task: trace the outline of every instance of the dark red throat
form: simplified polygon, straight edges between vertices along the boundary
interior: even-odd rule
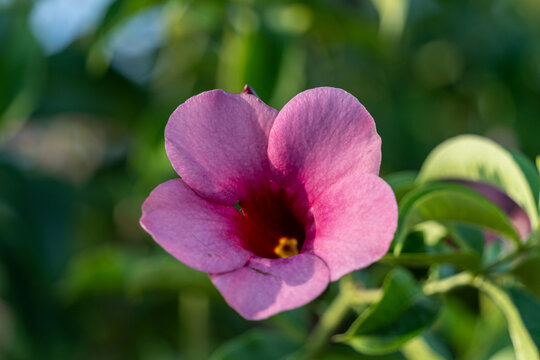
[[[304,226],[298,217],[298,211],[294,211],[292,203],[282,190],[275,192],[269,190],[255,193],[249,198],[239,202],[241,213],[238,217],[238,226],[244,247],[258,256],[266,258],[275,258],[280,257],[276,254],[275,250],[279,243],[279,238],[291,238],[297,241],[298,252],[300,252],[304,243],[306,235]]]

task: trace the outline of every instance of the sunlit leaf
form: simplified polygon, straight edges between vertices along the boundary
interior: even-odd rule
[[[407,17],[409,2],[404,0],[395,1],[381,0],[372,0],[372,2],[379,14],[380,20],[379,28],[381,36],[386,39],[394,40],[399,38],[404,28]]]
[[[445,360],[445,358],[436,352],[422,336],[417,336],[402,347],[401,351],[407,359],[412,360],[418,359],[427,360]]]
[[[493,355],[488,359],[490,360],[515,360],[516,358],[512,346],[506,346],[498,351]]]
[[[430,220],[442,222],[452,222],[465,223],[493,230],[519,243],[519,236],[504,212],[484,197],[473,191],[457,185],[449,184],[437,184],[419,189],[407,195],[401,203],[400,216],[397,238],[393,254],[398,255],[401,251],[405,237],[417,224]]]
[[[491,299],[500,309],[507,320],[508,328],[512,341],[516,355],[516,360],[538,360],[540,357],[537,345],[540,341],[540,305],[536,302],[525,296],[517,292],[513,292],[513,299],[507,292],[495,285],[486,281],[482,281],[479,285],[480,290],[486,293]],[[512,300],[516,301],[515,304]]]
[[[463,135],[445,141],[433,150],[424,163],[418,177],[419,183],[442,179],[457,178],[487,182],[503,190],[517,203],[525,209],[534,228],[538,223],[538,209],[537,205],[538,199],[533,195],[538,193],[538,173],[535,180],[532,176],[533,189],[528,180],[529,170],[527,175],[516,161],[513,154],[494,142],[486,138],[470,135]],[[523,157],[519,157],[519,161],[524,164]]]
[[[359,352],[371,354],[380,354],[394,351],[411,339],[418,335],[434,321],[438,313],[438,303],[432,298],[426,297],[410,273],[403,269],[397,268],[388,274],[383,286],[384,294],[380,301],[374,304],[356,320],[345,334],[338,336],[336,340],[347,343]]]
[[[518,311],[529,334],[537,349],[537,356],[540,345],[540,302],[521,289],[513,288],[509,290],[509,294]]]
[[[522,154],[516,151],[508,150],[513,157],[516,162],[523,172],[524,175],[527,180],[533,196],[533,198],[536,202],[537,208],[540,212],[540,173],[531,160]]]
[[[431,247],[436,246],[446,237],[448,237],[449,233],[447,227],[435,221],[427,221],[416,226],[414,229],[415,233],[417,230],[423,234],[424,242],[425,245]]]

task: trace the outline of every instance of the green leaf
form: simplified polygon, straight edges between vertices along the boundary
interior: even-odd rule
[[[279,332],[269,330],[255,329],[243,334],[220,346],[213,354],[209,360],[250,360],[254,359],[261,360],[277,360],[287,358],[285,357],[298,349],[299,344],[295,343],[291,338],[286,336]]]
[[[438,313],[438,303],[432,298],[425,296],[413,277],[409,272],[401,268],[396,268],[387,275],[383,286],[384,294],[380,301],[374,304],[356,320],[345,334],[337,336],[335,340],[345,342],[358,351],[370,354],[380,354],[394,351],[411,339],[418,335],[434,321]]]
[[[418,177],[418,183],[424,183],[435,180],[454,178],[459,178],[485,182],[493,185],[504,191],[517,203],[524,208],[530,218],[533,228],[538,227],[538,209],[537,204],[538,200],[534,195],[535,189],[531,189],[527,176],[515,159],[513,154],[491,140],[482,137],[471,135],[463,135],[445,141],[433,150],[424,163]],[[538,184],[538,179],[531,182]]]
[[[511,298],[520,314],[520,316],[537,349],[537,352],[540,347],[540,302],[527,293],[518,288],[512,288],[509,292]]]
[[[540,177],[540,156],[537,156],[536,159],[536,164],[537,172],[539,175]],[[540,194],[538,195],[537,204],[538,208],[540,213]],[[540,219],[539,217],[539,221],[540,223]],[[540,214],[538,215],[540,216]]]
[[[395,173],[385,176],[384,179],[392,188],[395,194],[396,198],[398,202],[410,191],[414,189],[417,185],[416,183],[417,173],[413,171],[405,171],[401,172]]]
[[[406,343],[401,350],[401,351],[407,359],[414,360],[414,359],[433,360],[445,360],[445,358],[436,352],[422,336],[419,336]]]
[[[540,305],[522,295],[514,296],[514,300],[517,300],[515,305],[511,297],[506,291],[491,283],[483,280],[478,286],[479,289],[488,295],[491,299],[500,309],[507,320],[509,333],[515,350],[517,360],[539,360],[540,358],[537,345],[540,339],[540,320],[539,316],[540,312]],[[534,339],[529,332],[528,328],[534,331]]]
[[[537,252],[525,260],[519,263],[512,271],[513,273],[520,282],[540,300],[540,282],[538,279],[538,274],[540,274],[540,252]]]
[[[428,267],[434,264],[450,264],[456,266],[457,268],[474,271],[480,270],[481,264],[481,260],[477,254],[473,253],[451,253],[447,254],[403,253],[398,256],[388,255],[383,257],[380,261],[396,266],[419,267]]]
[[[508,150],[514,159],[521,169],[528,183],[532,193],[537,206],[537,210],[540,210],[540,174],[538,170],[535,166],[533,162],[528,158],[522,154],[516,151]]]
[[[519,236],[506,215],[501,209],[474,191],[458,185],[445,183],[425,186],[409,194],[402,200],[399,223],[394,251],[394,255],[400,255],[405,237],[416,225],[429,220],[433,220],[441,222],[460,222],[491,229],[513,240],[519,245]]]
[[[485,235],[482,229],[470,225],[464,224],[457,224],[451,227],[451,237],[457,241],[461,247],[469,251],[476,253],[480,255],[484,253],[484,247]]]

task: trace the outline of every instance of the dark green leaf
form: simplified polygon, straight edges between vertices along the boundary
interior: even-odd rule
[[[485,235],[482,229],[472,226],[465,224],[457,224],[451,227],[451,234],[452,238],[457,239],[459,244],[464,248],[470,251],[474,252],[478,254],[482,254],[484,250]]]
[[[384,294],[380,301],[374,304],[356,320],[345,334],[337,337],[337,341],[342,341],[350,345],[358,351],[371,354],[377,354],[395,351],[402,345],[419,334],[434,321],[438,313],[438,303],[432,298],[426,297],[412,275],[404,269],[397,268],[389,273],[384,283]]]
[[[392,265],[412,267],[428,267],[434,264],[450,264],[456,266],[457,268],[476,271],[481,267],[481,261],[478,255],[474,253],[451,253],[447,254],[403,253],[398,256],[388,255],[382,258],[381,261]]]
[[[300,344],[296,344],[290,337],[285,336],[281,333],[269,330],[258,329],[254,329],[243,334],[235,338],[219,347],[210,358],[210,360],[250,360],[254,359],[261,360],[277,360],[286,358],[286,356],[292,353],[300,347]]]
[[[540,301],[540,282],[539,278],[540,270],[540,252],[537,252],[528,258],[517,265],[513,270],[514,274],[522,284],[526,286],[529,291],[531,291]]]
[[[524,324],[537,348],[540,348],[540,302],[525,292],[516,288],[510,289],[510,295],[516,307],[519,312]]]

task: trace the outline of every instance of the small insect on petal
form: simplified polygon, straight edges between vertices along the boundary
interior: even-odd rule
[[[298,247],[298,240],[294,238],[282,237],[278,241],[278,245],[274,248],[274,252],[278,257],[283,258],[287,258],[291,256],[299,254]]]

